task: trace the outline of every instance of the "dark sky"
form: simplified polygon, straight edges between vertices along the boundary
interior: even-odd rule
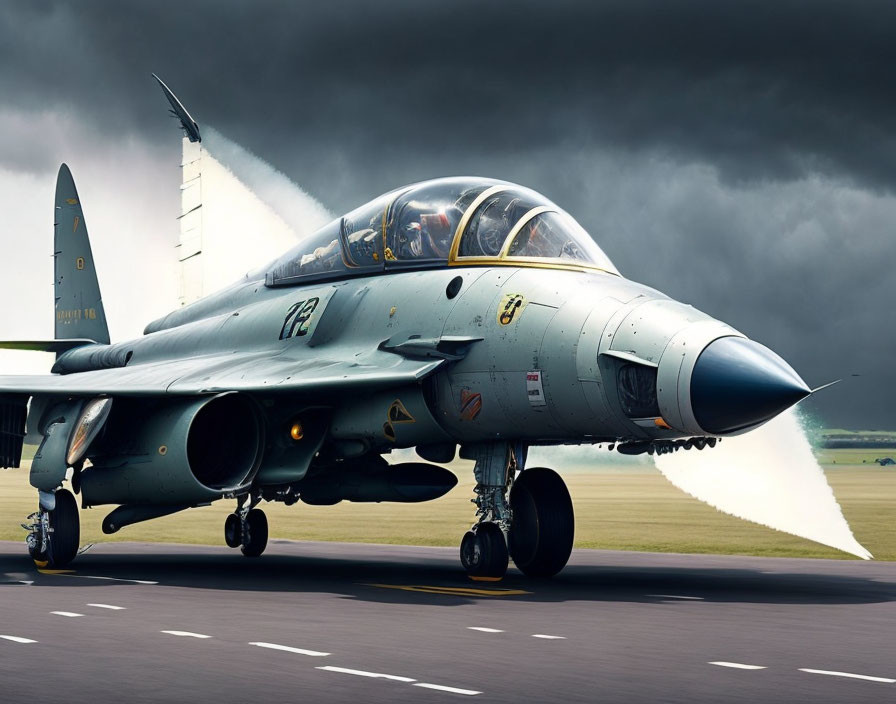
[[[54,3],[29,1],[0,5],[0,170],[27,175],[56,170],[67,131],[76,125],[79,140],[108,139],[171,147],[173,126],[148,75],[154,71],[167,81],[201,124],[209,124],[278,168],[337,213],[398,185],[440,175],[475,174],[516,181],[541,191],[567,209],[590,231],[623,273],[719,317],[781,353],[812,386],[843,377],[843,383],[807,402],[806,409],[831,427],[896,428],[895,316],[892,310],[896,231],[896,3],[759,1],[478,2],[100,2]]]

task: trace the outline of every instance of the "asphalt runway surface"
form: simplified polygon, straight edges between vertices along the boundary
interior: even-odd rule
[[[238,702],[257,701],[364,702],[527,701],[652,702],[876,702],[896,700],[896,563],[633,553],[577,549],[564,573],[550,581],[527,580],[513,568],[501,583],[473,583],[461,572],[456,549],[273,541],[264,556],[252,561],[225,547],[116,543],[93,546],[62,573],[37,572],[20,543],[0,542],[0,700],[53,702]]]

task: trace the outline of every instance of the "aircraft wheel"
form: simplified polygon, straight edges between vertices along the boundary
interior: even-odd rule
[[[240,547],[242,538],[242,529],[240,517],[236,514],[229,514],[225,520],[224,532],[225,542],[228,547],[235,548]]]
[[[36,540],[32,543],[29,535],[28,548],[29,556],[30,556],[38,568],[44,568],[48,566],[48,557],[46,552],[41,550],[41,546],[40,542]]]
[[[256,508],[249,511],[246,521],[246,530],[242,537],[243,539],[241,550],[243,555],[249,557],[257,557],[261,555],[265,549],[268,539],[268,523],[265,513],[261,510]]]
[[[502,579],[506,572],[508,564],[508,553],[507,544],[502,530],[497,524],[488,522],[479,524],[475,531],[467,531],[462,541],[460,551],[461,561],[468,575],[474,580],[495,581]]]
[[[559,474],[549,468],[531,468],[522,472],[512,486],[510,499],[513,521],[509,536],[509,552],[516,566],[525,574],[532,577],[551,577],[561,571],[570,557],[574,535],[574,516],[572,503],[568,490]]]
[[[77,502],[72,493],[64,489],[60,489],[55,492],[56,505],[54,509],[49,512],[49,523],[52,531],[49,537],[47,554],[40,560],[35,556],[35,562],[46,562],[46,566],[52,569],[57,569],[67,566],[75,557],[79,548],[80,534],[79,514]]]

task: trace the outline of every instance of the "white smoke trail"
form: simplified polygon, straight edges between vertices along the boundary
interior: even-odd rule
[[[203,127],[203,146],[218,162],[231,172],[248,190],[271,208],[293,231],[298,239],[303,238],[329,222],[333,217],[323,205],[272,165],[230,140],[212,127]]]
[[[264,267],[290,249],[299,241],[331,220],[331,216],[322,205],[271,165],[226,138],[212,128],[204,128],[205,140],[197,146],[184,139],[184,182],[182,188],[181,236],[178,253],[179,300],[186,304],[235,283],[249,272],[253,275],[264,272]]]
[[[655,458],[655,465],[670,482],[692,496],[726,513],[841,550],[868,560],[872,554],[857,542],[815,457],[800,423],[796,410],[791,409],[759,428],[744,435],[725,439],[713,449],[667,454]]]

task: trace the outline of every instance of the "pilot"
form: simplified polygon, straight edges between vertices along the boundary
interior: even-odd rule
[[[409,222],[398,234],[396,245],[395,257],[402,260],[423,258],[423,242],[422,225],[418,222]]]
[[[403,260],[412,259],[447,259],[450,247],[451,229],[450,222],[447,215],[443,213],[433,213],[431,214],[421,214],[418,221],[411,221],[399,231],[396,244],[395,257]]]

